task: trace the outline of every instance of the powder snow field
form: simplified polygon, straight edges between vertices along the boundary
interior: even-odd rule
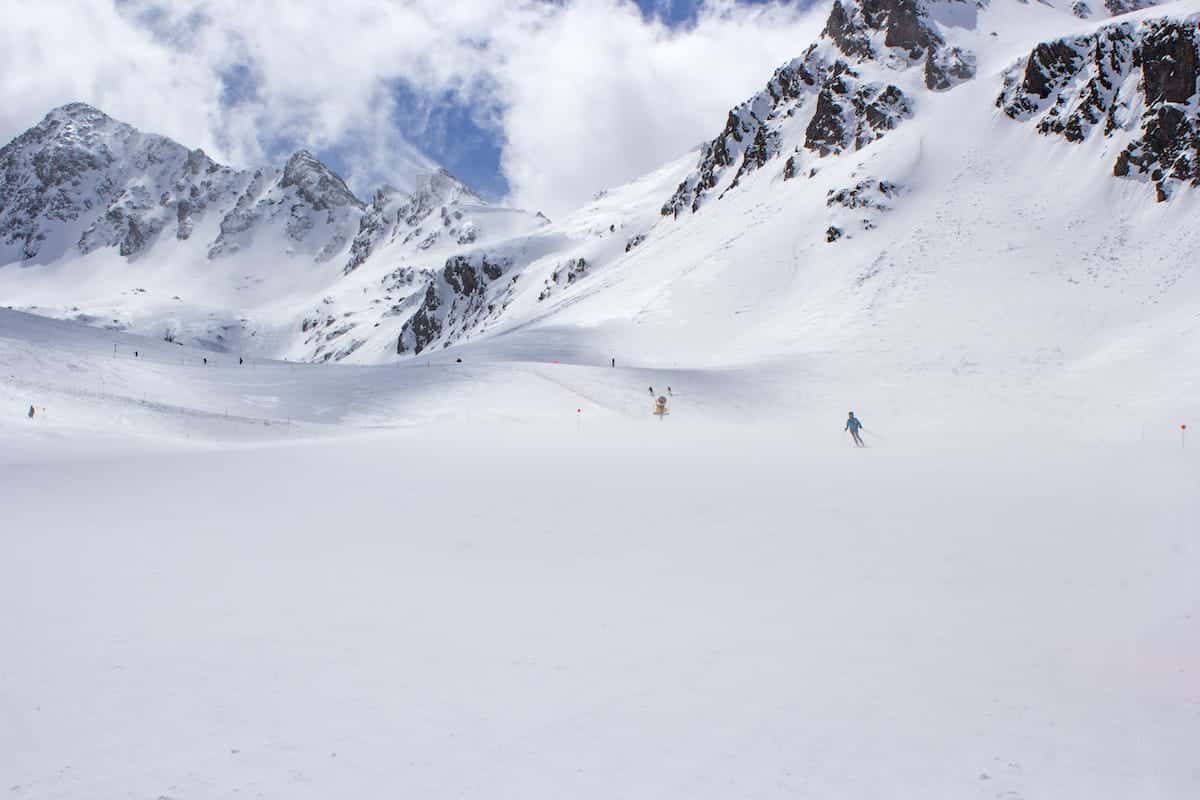
[[[394,238],[359,268],[248,251],[212,271],[200,235],[127,261],[113,251],[0,270],[4,304],[141,331],[150,339],[0,309],[0,792],[11,798],[375,798],[959,800],[1192,800],[1200,795],[1200,441],[1183,442],[1180,425],[1200,426],[1200,283],[1196,188],[1180,184],[1160,203],[1149,179],[1115,178],[1114,163],[1141,123],[1072,144],[996,108],[1007,78],[1038,43],[1108,24],[1047,3],[931,4],[944,38],[978,56],[977,78],[945,92],[926,90],[920,62],[880,59],[854,68],[913,97],[913,115],[864,148],[826,157],[800,146],[812,108],[778,118],[784,150],[738,180],[727,168],[697,211],[662,216],[662,205],[696,167],[699,152],[606,194],[561,222],[463,205],[481,224],[478,257],[509,265],[488,293],[450,293],[450,238],[427,264],[417,239]],[[1198,0],[1186,0],[1126,17],[1195,19]],[[397,353],[419,304],[435,337]],[[363,340],[324,366],[294,361],[329,356],[352,320]],[[854,450],[841,426],[851,407],[863,418],[868,449]],[[671,415],[652,417],[652,398],[670,388]],[[1122,98],[1139,98],[1138,74],[1127,73]],[[479,258],[459,275],[488,275]]]
[[[840,429],[849,386],[833,367],[793,363],[705,369],[596,365],[555,337],[507,337],[394,368],[237,363],[226,356],[0,311],[0,545],[0,785],[11,798],[415,797],[732,798],[1193,798],[1200,792],[1200,548],[1199,443],[1182,449],[1172,430],[1053,431],[1068,402],[1009,395],[1008,427],[991,433],[938,398],[988,396],[930,370],[929,405],[909,412],[879,398],[860,408],[870,449],[852,450]],[[650,416],[649,383],[677,391],[666,421]],[[927,418],[953,420],[936,434]]]

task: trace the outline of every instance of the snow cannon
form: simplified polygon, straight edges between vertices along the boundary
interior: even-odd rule
[[[667,408],[667,398],[661,395],[656,399],[653,413],[661,418],[670,413]]]

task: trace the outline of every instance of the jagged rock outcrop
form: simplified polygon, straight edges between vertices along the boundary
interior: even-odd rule
[[[391,187],[380,189],[360,220],[359,229],[352,242],[344,273],[348,274],[356,269],[381,245],[392,242],[414,243],[418,249],[427,250],[441,243],[467,245],[476,242],[479,227],[469,213],[469,206],[484,203],[479,197],[445,170],[440,171],[420,177],[413,192],[409,195]]]
[[[873,208],[882,210],[886,210],[887,206],[883,201],[893,199],[899,195],[900,187],[891,181],[870,179],[860,182],[853,187],[837,190],[829,190],[826,201],[827,207],[839,206],[849,209]]]
[[[748,175],[786,153],[780,174],[787,181],[802,173],[799,154],[806,151],[822,158],[861,148],[882,137],[914,112],[913,100],[886,77],[892,72],[921,67],[926,88],[943,92],[976,76],[976,57],[961,47],[947,45],[921,0],[836,0],[819,39],[800,57],[779,68],[763,91],[730,111],[723,132],[702,147],[697,165],[660,210],[665,217],[698,210],[710,195],[720,196],[738,185]],[[794,118],[809,114],[803,141],[785,142],[786,131],[795,129]]]
[[[292,155],[282,171],[258,170],[237,200],[235,207],[222,219],[219,236],[209,249],[209,258],[218,258],[235,253],[247,246],[256,232],[264,226],[274,227],[281,222],[287,239],[312,251],[316,261],[327,261],[344,250],[366,206],[353,195],[343,180],[307,151],[301,150]]]
[[[860,61],[872,60],[882,55],[872,44],[872,32],[883,32],[883,48],[896,49],[913,61],[922,59],[930,50],[942,45],[943,39],[929,22],[927,12],[920,0],[858,0],[858,2],[836,0],[823,32],[847,55]]]
[[[1141,10],[1152,7],[1158,4],[1162,0],[1105,0],[1104,6],[1112,16],[1116,16]]]
[[[813,111],[801,146],[823,157],[850,149],[858,149],[883,136],[911,113],[911,105],[900,89],[889,84],[865,81],[845,60],[837,59],[828,64],[815,44],[801,57],[777,70],[765,90],[730,112],[724,131],[703,148],[697,169],[682,182],[661,210],[663,216],[698,210],[707,195],[717,188],[731,167],[738,166],[722,193],[739,185],[743,178],[777,157],[783,149],[782,125],[810,107]]]
[[[495,320],[508,304],[517,275],[501,280],[512,265],[511,259],[482,253],[449,257],[441,270],[425,276],[427,282],[416,311],[404,324],[397,340],[396,354],[419,354],[439,342],[444,347],[482,328],[488,321]]]
[[[542,302],[551,297],[559,287],[570,286],[585,275],[590,265],[588,261],[582,257],[569,259],[566,263],[557,266],[548,278],[544,280],[543,288],[537,298],[538,302]]]
[[[1115,93],[1127,74],[1134,41],[1133,26],[1128,23],[1104,27],[1094,34],[1037,45],[1026,60],[1018,81],[1016,71],[1010,71],[1005,78],[1005,88],[996,103],[1012,119],[1025,120],[1041,113],[1037,126],[1038,132],[1059,134],[1073,143],[1083,141],[1091,127],[1103,121],[1108,132],[1117,127]],[[1062,93],[1069,83],[1075,82],[1077,78],[1084,78],[1074,97],[1065,97]]]
[[[932,90],[947,90],[975,76],[976,62],[974,54],[959,47],[949,47],[931,19],[923,0],[835,0],[823,34],[837,45],[838,49],[853,62],[879,61],[894,69],[902,69],[918,63],[923,66],[925,85]]]
[[[1158,201],[1169,199],[1172,185],[1183,182],[1200,186],[1200,117],[1197,112],[1198,53],[1200,49],[1200,28],[1195,21],[1160,19],[1140,23],[1120,22],[1105,26],[1092,34],[1041,44],[1017,67],[1009,71],[996,104],[1011,118],[1020,121],[1036,119],[1036,130],[1043,135],[1059,135],[1073,144],[1083,142],[1098,128],[1105,137],[1133,134],[1112,167],[1116,177],[1145,177],[1154,183]]]
[[[961,83],[974,78],[976,74],[976,58],[974,54],[959,47],[943,47],[930,51],[926,57],[924,69],[924,80],[927,88],[937,91],[948,90]]]
[[[683,210],[696,211],[707,193],[717,186],[724,172],[735,164],[739,166],[733,180],[734,185],[746,174],[763,165],[779,151],[779,132],[772,122],[794,116],[803,108],[806,98],[817,90],[824,71],[813,47],[806,55],[776,70],[765,90],[730,111],[723,131],[711,142],[703,146],[697,169],[681,183],[672,197],[662,208],[662,214],[678,216]]]
[[[843,237],[851,238],[850,227],[863,231],[876,229],[879,216],[891,210],[891,202],[899,197],[902,189],[897,183],[872,178],[860,181],[851,187],[828,190],[825,204],[834,212],[831,216],[832,225],[826,230],[826,241],[831,243]]]
[[[911,105],[903,93],[896,86],[861,82],[854,71],[839,60],[835,65],[818,95],[815,112],[805,132],[804,147],[823,157],[840,153],[848,149],[858,150],[895,128],[898,123],[912,113]]]

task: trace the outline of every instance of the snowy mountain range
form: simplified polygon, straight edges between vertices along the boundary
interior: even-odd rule
[[[626,186],[610,189],[563,221],[487,204],[445,171],[429,175],[408,191],[384,186],[365,202],[311,153],[299,151],[282,167],[240,172],[163,137],[144,134],[82,103],[63,106],[0,151],[0,304],[232,352],[305,360],[386,363],[492,335],[574,330],[571,346],[598,359],[615,348],[663,350],[713,361],[798,354],[820,342],[875,342],[890,334],[912,344],[914,358],[925,341],[1018,340],[1038,322],[1015,326],[1005,304],[1019,303],[1053,331],[1065,308],[1090,308],[1111,324],[1141,324],[1166,291],[1194,278],[1181,258],[1200,244],[1189,230],[1194,188],[1200,181],[1200,104],[1197,93],[1200,4],[1192,0],[1147,9],[1144,3],[1024,2],[1020,0],[834,0],[823,33],[771,76],[762,91],[732,108],[719,134],[696,151]],[[1113,332],[1089,319],[1068,331],[1081,345]],[[1041,363],[1061,358],[1062,336],[1047,350],[1013,356]],[[973,356],[943,354],[938,357],[971,364]]]

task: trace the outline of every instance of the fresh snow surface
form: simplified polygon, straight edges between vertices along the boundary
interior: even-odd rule
[[[11,312],[0,312],[0,543],[0,785],[13,798],[415,797],[526,798],[1010,798],[1183,800],[1200,795],[1200,544],[1197,540],[1199,444],[1181,448],[1176,426],[1097,415],[1109,428],[1055,428],[1073,399],[1008,394],[1007,428],[989,429],[988,414],[953,416],[960,378],[929,369],[924,409],[875,398],[859,408],[869,448],[851,449],[840,425],[858,390],[844,375],[787,365],[694,369],[587,362],[550,337],[453,350],[395,367],[322,366],[250,361]],[[648,385],[660,391],[674,390],[669,417],[654,419]],[[970,382],[982,408],[1000,408]]]
[[[193,236],[125,260],[114,248],[1,270],[0,343],[0,790],[15,798],[624,798],[876,800],[1192,800],[1200,796],[1200,447],[1180,426],[1200,426],[1200,194],[1180,180],[1162,203],[1149,179],[1112,174],[1137,125],[1070,144],[996,108],[1005,80],[1038,43],[1094,30],[1109,19],[1076,20],[1066,2],[933,5],[945,43],[974,53],[977,77],[943,92],[924,89],[922,68],[891,55],[855,66],[857,84],[895,83],[913,107],[884,137],[824,158],[801,146],[817,95],[778,118],[781,152],[739,178],[725,168],[695,213],[660,212],[702,156],[695,151],[555,222],[454,197],[441,228],[476,231],[466,250],[448,236],[423,249],[385,191],[349,216],[370,222],[328,262],[262,228],[256,243],[214,261],[195,247],[217,236],[215,212]],[[1200,0],[1186,0],[1123,18],[1197,20]],[[841,427],[850,408],[864,420],[867,449],[854,450]],[[1137,99],[1139,75],[1131,71],[1113,92]],[[348,273],[355,242],[376,247]],[[670,416],[650,414],[657,394],[669,394]]]

